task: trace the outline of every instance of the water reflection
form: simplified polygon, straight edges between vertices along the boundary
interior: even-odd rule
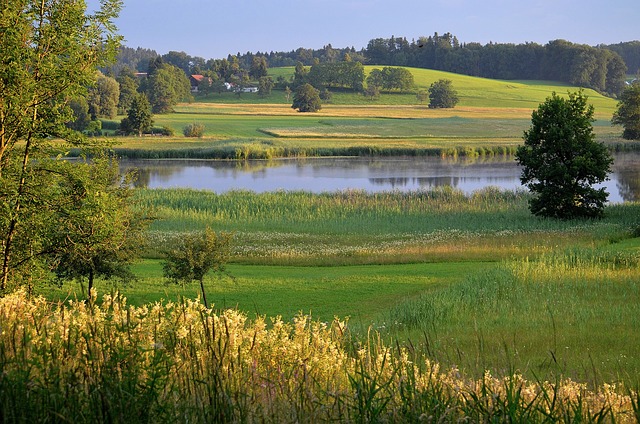
[[[467,193],[489,186],[497,186],[504,189],[515,189],[521,187],[519,180],[520,170],[512,157],[442,159],[435,157],[397,157],[393,158],[327,158],[281,159],[266,161],[149,160],[141,161],[121,160],[121,166],[125,169],[137,168],[139,177],[136,185],[152,188],[184,187],[222,192],[236,189],[244,189],[259,192],[282,190],[303,190],[315,192],[355,189],[370,191],[399,190],[404,191],[433,188],[446,185],[458,188]],[[640,153],[630,153],[616,154],[611,179],[604,184],[610,194],[610,201],[615,202],[640,200]]]

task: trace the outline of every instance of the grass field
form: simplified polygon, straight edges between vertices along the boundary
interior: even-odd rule
[[[353,331],[362,335],[372,328],[386,339],[410,344],[446,366],[459,366],[479,377],[486,367],[503,374],[512,366],[529,377],[563,375],[592,383],[620,380],[632,385],[640,369],[640,339],[635,316],[639,312],[640,204],[628,203],[609,206],[602,221],[559,221],[532,217],[527,210],[527,194],[489,189],[467,196],[456,190],[445,188],[426,192],[369,194],[362,192],[325,193],[283,192],[272,193],[232,192],[221,194],[189,190],[140,190],[137,196],[144,206],[153,208],[158,218],[149,232],[149,258],[135,268],[140,280],[120,288],[133,304],[198,297],[198,286],[168,286],[163,281],[158,253],[170,246],[182,233],[206,228],[234,232],[234,255],[226,276],[210,276],[206,283],[209,300],[218,308],[234,308],[250,316],[281,316],[287,321],[301,312],[321,321],[350,317]],[[49,298],[81,295],[76,283],[45,292]],[[110,284],[99,284],[101,292],[110,291]]]
[[[258,94],[244,93],[239,97],[232,93],[214,94],[196,97],[195,103],[177,105],[174,113],[154,116],[156,127],[166,126],[173,129],[177,135],[172,137],[119,138],[118,153],[124,156],[143,158],[188,157],[233,159],[307,156],[439,154],[464,153],[466,148],[512,149],[521,142],[523,133],[530,124],[531,112],[554,91],[561,95],[578,88],[538,81],[499,81],[421,69],[411,69],[418,89],[427,89],[431,83],[440,78],[450,78],[459,94],[460,102],[454,109],[431,109],[418,103],[414,93],[383,93],[379,99],[372,101],[357,93],[335,92],[331,104],[325,104],[319,112],[303,114],[293,110],[281,91],[276,90],[269,96],[262,98]],[[595,109],[594,131],[598,140],[611,144],[623,144],[620,127],[612,127],[610,121],[617,102],[590,90],[585,90]],[[205,125],[204,137],[200,139],[189,139],[181,136],[182,128],[195,122]],[[292,75],[293,68],[271,69],[272,75]],[[120,117],[104,127],[117,127]]]
[[[636,422],[640,417],[640,202],[608,205],[604,219],[562,221],[533,217],[528,210],[529,194],[488,188],[469,195],[448,187],[426,191],[373,193],[350,191],[315,194],[300,192],[259,193],[240,191],[219,194],[192,190],[136,190],[135,200],[157,218],[149,227],[144,259],[133,267],[138,280],[123,282],[96,281],[100,296],[88,303],[73,301],[86,296],[78,282],[36,288],[46,299],[28,299],[21,292],[0,300],[0,421],[40,422],[54,410],[60,421],[80,417],[86,422],[120,421],[197,422],[433,422]],[[412,68],[417,86],[423,90],[440,77],[452,79],[462,102],[453,110],[432,110],[417,104],[414,93],[384,93],[375,102],[353,93],[337,92],[318,114],[300,114],[291,109],[279,91],[264,99],[254,95],[214,95],[177,107],[175,113],[155,116],[156,126],[170,126],[180,135],[182,127],[195,121],[205,125],[205,137],[133,137],[120,139],[119,154],[135,157],[199,157],[235,159],[331,155],[511,155],[529,124],[531,111],[553,91],[562,94],[575,89],[547,82],[489,80]],[[207,276],[205,284],[212,311],[191,300],[200,296],[198,285],[168,285],[162,275],[162,254],[186,233],[207,228],[234,233],[232,260],[224,274]],[[596,109],[595,130],[598,140],[618,145],[620,129],[609,125],[616,101],[587,91]],[[292,75],[292,67],[271,70],[272,75]]]

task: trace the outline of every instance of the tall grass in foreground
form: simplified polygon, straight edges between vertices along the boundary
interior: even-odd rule
[[[637,249],[626,250],[570,248],[542,255],[534,260],[525,258],[507,261],[492,269],[467,277],[464,282],[429,290],[417,298],[404,301],[391,310],[387,317],[387,330],[396,336],[425,341],[428,353],[443,363],[454,363],[468,371],[480,374],[486,369],[499,370],[509,366],[519,369],[526,375],[567,375],[595,386],[602,381],[622,381],[637,383],[640,372],[640,324],[637,319],[640,314],[640,281],[639,277],[640,253]]]
[[[69,421],[78,423],[89,422],[369,422],[467,421],[482,422],[600,422],[604,420],[628,423],[638,419],[638,392],[606,384],[591,392],[586,386],[564,378],[557,381],[528,381],[518,374],[497,378],[488,373],[476,380],[467,378],[456,369],[444,369],[408,348],[385,344],[374,334],[359,342],[351,338],[347,322],[320,323],[299,315],[292,323],[275,318],[268,328],[264,319],[249,320],[233,309],[217,314],[192,301],[131,307],[119,296],[106,296],[100,306],[96,302],[50,305],[41,298],[29,299],[21,292],[0,299],[0,421],[9,422]]]

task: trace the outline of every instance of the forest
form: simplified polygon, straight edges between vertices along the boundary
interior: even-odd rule
[[[441,35],[437,33],[409,41],[404,37],[377,38],[370,40],[367,46],[357,51],[354,47],[334,48],[329,44],[320,49],[299,48],[288,52],[265,52],[229,54],[227,58],[209,59],[191,56],[184,52],[170,52],[162,55],[163,60],[182,69],[188,74],[215,72],[222,78],[234,69],[251,69],[255,57],[264,58],[270,67],[294,66],[301,62],[305,66],[343,61],[352,61],[370,65],[406,66],[438,70],[488,78],[515,80],[552,80],[592,89],[604,94],[616,96],[623,90],[627,75],[636,75],[640,70],[640,41],[622,42],[618,44],[592,46],[574,43],[564,40],[553,40],[544,45],[533,43],[520,44],[460,42],[456,36],[447,32]],[[150,60],[161,55],[151,49],[122,47],[116,64],[111,70],[116,74],[124,67],[146,73]]]

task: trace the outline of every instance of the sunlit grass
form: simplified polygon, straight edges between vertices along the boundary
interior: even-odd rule
[[[177,189],[165,190],[139,190],[136,194],[142,205],[152,208],[159,219],[152,226],[149,233],[152,246],[167,246],[183,232],[201,230],[208,226],[218,231],[235,232],[235,260],[246,263],[320,265],[327,262],[343,264],[396,263],[472,260],[499,260],[507,257],[543,253],[563,246],[604,244],[612,237],[621,237],[637,225],[640,214],[637,204],[611,205],[603,221],[560,221],[533,217],[528,210],[529,195],[525,192],[501,191],[491,187],[468,196],[456,189],[445,187],[426,191],[368,193],[360,191],[314,194],[306,192],[283,192],[261,193],[238,191],[218,194],[213,192]]]
[[[367,337],[353,338],[348,321],[337,318],[328,322],[314,321],[301,314],[290,322],[279,318],[247,320],[247,316],[232,309],[216,313],[191,300],[131,308],[120,296],[105,296],[101,303],[95,302],[51,305],[41,298],[28,300],[23,292],[0,298],[0,314],[3,326],[0,335],[0,417],[3,422],[40,422],[55,417],[61,421],[82,422],[126,421],[136,422],[417,422],[429,417],[435,421],[544,422],[602,422],[631,422],[637,418],[638,393],[625,386],[602,384],[593,389],[565,377],[527,380],[518,371],[495,377],[488,371],[479,378],[472,378],[455,368],[442,367],[411,347],[387,344],[372,331]]]
[[[417,298],[409,299],[393,308],[385,321],[386,329],[397,337],[421,341],[421,346],[442,363],[453,364],[480,374],[486,369],[509,371],[508,366],[529,375],[568,375],[595,385],[599,382],[622,380],[634,384],[640,372],[640,326],[635,318],[640,313],[639,242],[635,238],[635,249],[605,248],[592,249],[572,248],[556,250],[532,260],[527,258],[507,261],[495,268],[470,275],[463,283],[431,288]]]

